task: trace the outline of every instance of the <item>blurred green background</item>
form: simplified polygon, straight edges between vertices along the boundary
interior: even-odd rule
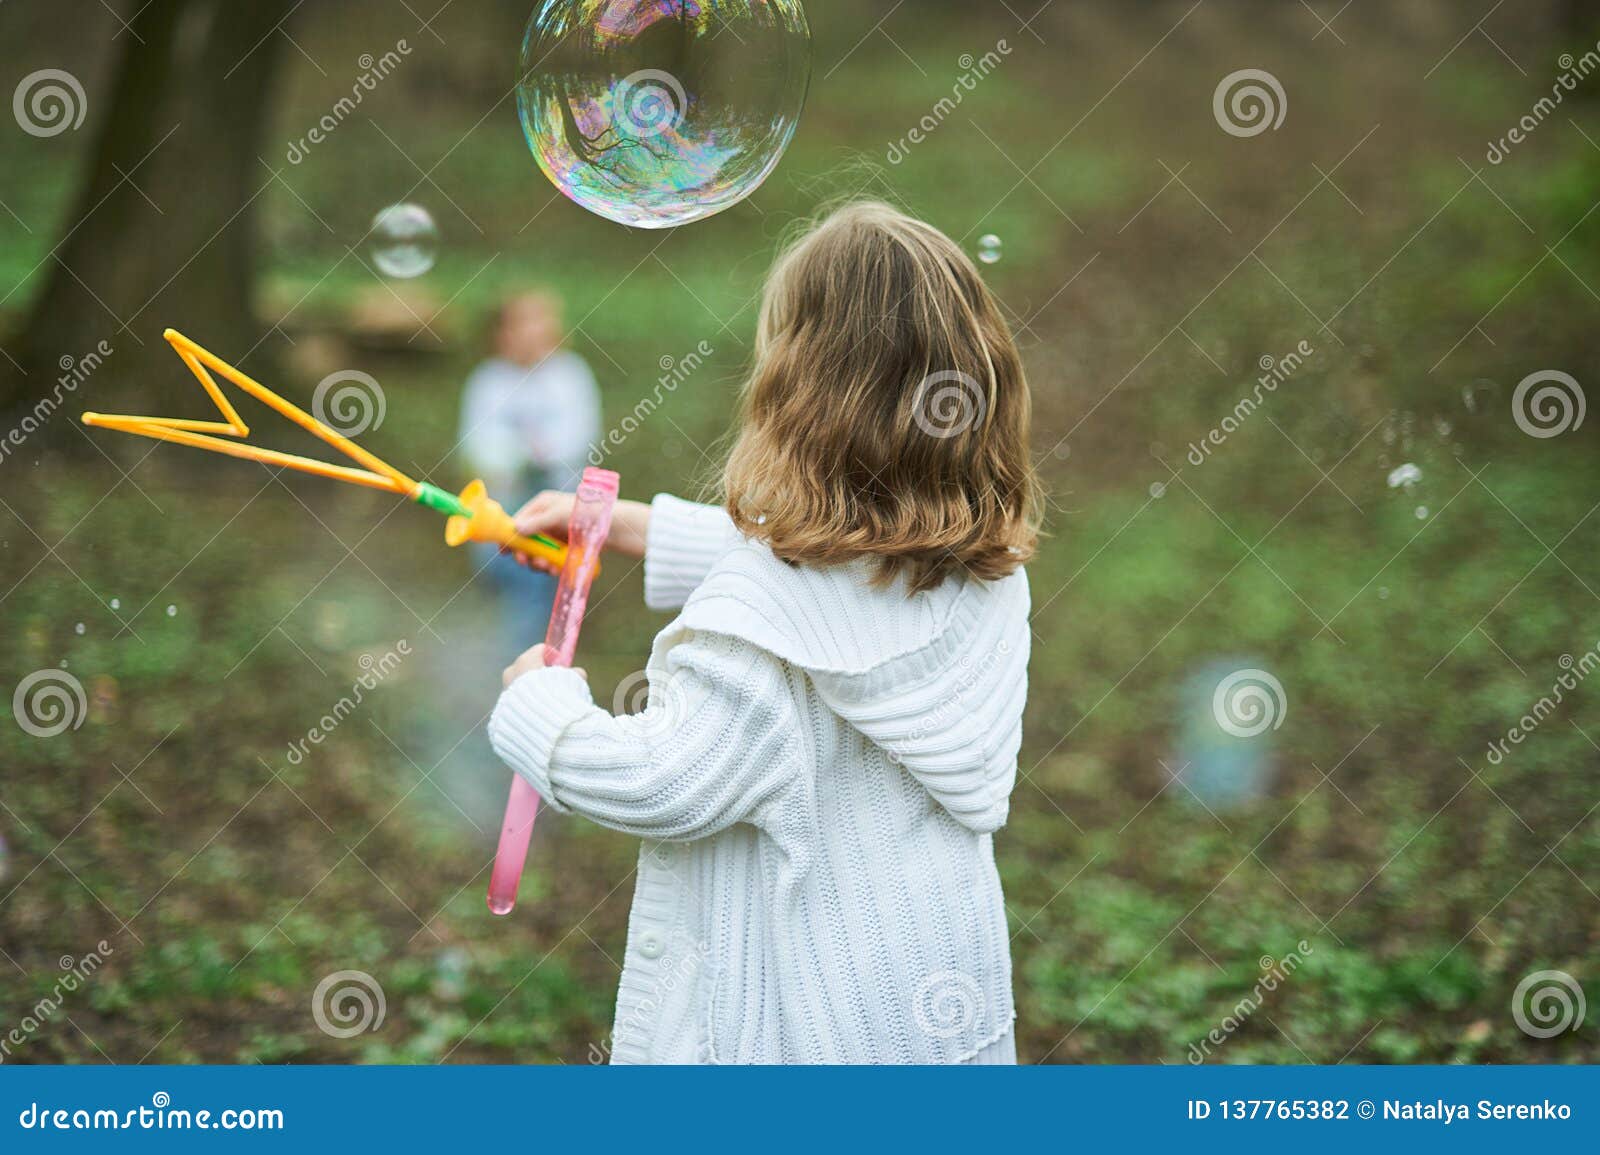
[[[737,210],[671,233],[629,232],[558,197],[527,154],[510,97],[526,3],[281,2],[231,6],[212,0],[64,5],[18,0],[0,7],[0,96],[40,68],[69,70],[87,93],[83,127],[42,138],[0,122],[0,424],[11,430],[103,339],[115,350],[0,465],[0,690],[63,669],[86,694],[78,726],[48,737],[0,724],[0,1033],[12,1027],[103,939],[106,964],[5,1057],[28,1062],[590,1062],[605,1058],[636,844],[574,818],[542,821],[517,913],[491,920],[482,899],[506,779],[481,730],[500,683],[489,596],[431,516],[385,496],[76,426],[81,409],[204,415],[204,398],[159,335],[170,324],[302,401],[329,372],[360,368],[381,382],[387,412],[363,443],[449,489],[468,479],[452,456],[460,382],[483,351],[483,322],[505,293],[547,285],[567,298],[572,343],[599,375],[611,429],[703,340],[715,351],[611,456],[628,496],[696,492],[715,469],[751,344],[760,281],[785,230],[832,198],[857,193],[895,200],[975,250],[986,233],[1005,243],[987,275],[1014,323],[1037,398],[1036,451],[1051,494],[1048,538],[1035,565],[1032,682],[1013,818],[996,843],[1012,921],[1023,1060],[1178,1063],[1231,1017],[1208,1062],[1564,1062],[1600,1059],[1593,1024],[1540,1039],[1518,1029],[1512,995],[1526,975],[1556,969],[1600,1002],[1600,688],[1578,680],[1600,637],[1595,419],[1551,437],[1529,436],[1513,417],[1518,382],[1551,369],[1594,384],[1600,277],[1600,75],[1583,76],[1498,164],[1485,154],[1597,46],[1582,4],[1310,3],[808,1],[817,63],[802,129],[773,178]],[[602,575],[580,650],[600,702],[630,682],[663,620],[642,609],[640,573],[619,562]],[[374,211],[400,199],[426,205],[443,234],[438,265],[416,282],[383,282],[361,244]],[[367,971],[387,996],[382,1027],[341,1040],[313,1022],[312,990],[335,970]],[[1282,686],[1276,730],[1233,740],[1211,718],[1211,687],[1237,668],[1267,670]],[[1212,93],[1237,69],[1270,71],[1286,93],[1283,125],[1247,138],[1221,130]],[[291,164],[289,148],[401,39],[411,51],[327,140]],[[303,760],[289,751],[401,639],[412,652]],[[1301,341],[1312,352],[1208,457],[1194,447]],[[1576,683],[1503,758],[1489,753],[1566,675]],[[1002,41],[1002,61],[946,116],[933,110]],[[1270,993],[1258,981],[1292,951],[1302,964]],[[890,147],[929,114],[937,126],[900,158]],[[1385,480],[1407,462],[1422,472],[1409,490]],[[249,409],[264,437],[284,428]]]

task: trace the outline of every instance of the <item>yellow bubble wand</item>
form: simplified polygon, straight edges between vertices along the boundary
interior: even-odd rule
[[[524,555],[537,567],[559,575],[567,559],[567,546],[542,535],[522,536],[500,504],[489,497],[482,480],[474,480],[457,495],[412,479],[317,418],[176,331],[169,328],[162,334],[197,378],[225,420],[83,413],[84,424],[180,444],[397,494],[448,516],[445,538],[450,547],[473,541],[492,543]],[[365,468],[356,468],[248,444],[250,430],[213,376],[214,372]]]

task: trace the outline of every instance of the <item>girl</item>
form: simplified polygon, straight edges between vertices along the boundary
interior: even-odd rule
[[[669,496],[618,506],[609,547],[644,560],[646,604],[679,615],[653,642],[646,710],[618,718],[595,706],[582,671],[546,667],[536,646],[509,668],[489,728],[497,753],[555,806],[643,839],[613,1035],[612,1061],[672,1063],[1015,1063],[1009,941],[991,835],[1005,823],[1016,768],[1030,639],[1024,563],[1036,547],[1039,495],[1028,459],[1029,392],[1011,335],[973,263],[942,233],[883,204],[860,203],[834,213],[781,256],[766,287],[740,432],[724,471],[720,506],[695,505]],[[564,531],[572,498],[545,492],[517,515],[523,533]]]

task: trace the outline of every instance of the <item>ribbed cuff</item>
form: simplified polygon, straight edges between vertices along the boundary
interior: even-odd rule
[[[495,751],[512,769],[530,782],[549,805],[562,812],[568,811],[554,789],[549,772],[555,746],[565,730],[595,707],[586,680],[571,669],[556,666],[525,672],[502,693],[488,722],[488,733]]]
[[[733,543],[735,532],[726,511],[718,507],[689,502],[661,493],[652,500],[645,556],[645,600],[647,607],[656,610],[679,610],[705,578],[714,563]]]

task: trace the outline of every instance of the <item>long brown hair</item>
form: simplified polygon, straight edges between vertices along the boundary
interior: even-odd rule
[[[1029,460],[1030,397],[1022,365],[1009,328],[971,259],[942,232],[880,202],[854,202],[832,213],[784,251],[768,278],[757,334],[756,363],[744,390],[742,423],[722,477],[722,498],[740,530],[788,561],[821,565],[872,558],[882,584],[904,575],[911,590],[929,589],[961,570],[986,581],[1006,576],[1032,557],[1039,536],[1040,490]]]

